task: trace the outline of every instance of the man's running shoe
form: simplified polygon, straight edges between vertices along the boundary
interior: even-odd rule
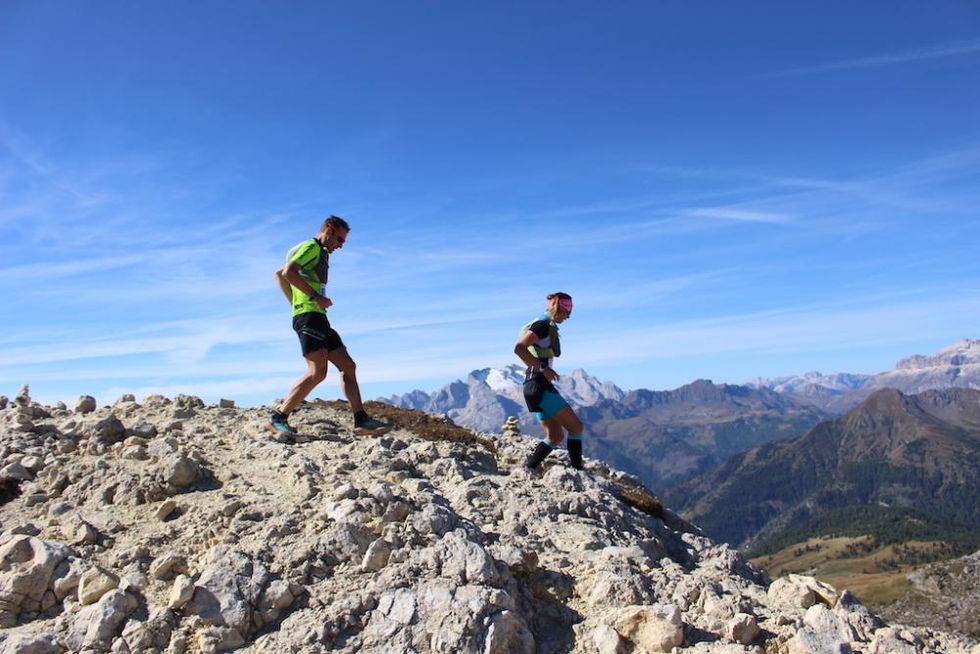
[[[391,426],[381,421],[368,417],[359,420],[355,420],[354,429],[354,433],[360,435],[380,435],[390,431]]]
[[[273,438],[278,441],[284,443],[294,443],[298,432],[289,425],[286,416],[277,411],[271,416],[268,426],[273,434]]]

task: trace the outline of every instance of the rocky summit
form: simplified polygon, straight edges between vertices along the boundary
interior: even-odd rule
[[[368,407],[397,426],[384,437],[354,437],[347,408],[337,403],[308,402],[290,418],[303,435],[292,445],[272,441],[264,427],[268,409],[240,409],[228,400],[209,406],[193,396],[125,398],[98,409],[91,398],[81,398],[75,407],[37,405],[26,390],[0,406],[0,653],[66,653],[301,652],[530,654],[541,653],[643,654],[653,652],[801,654],[807,652],[925,653],[980,652],[978,645],[964,637],[885,624],[848,594],[801,575],[770,581],[727,545],[714,543],[663,506],[634,479],[592,459],[580,473],[560,451],[530,475],[520,465],[534,443],[509,428],[506,434],[477,434],[415,411]]]

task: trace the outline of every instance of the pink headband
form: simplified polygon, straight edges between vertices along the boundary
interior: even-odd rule
[[[573,303],[571,298],[559,298],[558,303],[559,308],[563,309],[567,313],[571,314],[573,307]]]

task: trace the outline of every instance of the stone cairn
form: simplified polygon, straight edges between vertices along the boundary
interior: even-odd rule
[[[515,416],[509,416],[502,427],[502,431],[505,436],[517,438],[521,436],[520,424],[518,418]]]

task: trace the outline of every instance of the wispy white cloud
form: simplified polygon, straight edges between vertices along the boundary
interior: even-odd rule
[[[802,220],[817,214],[847,216],[847,220],[834,221],[848,230],[855,226],[851,216],[854,212],[882,208],[923,212],[955,212],[972,211],[980,199],[980,160],[980,147],[974,144],[933,154],[891,167],[848,176],[831,177],[741,169],[700,169],[657,166],[650,168],[657,174],[705,180],[716,184],[734,181],[753,181],[756,185],[745,201],[764,213],[789,216],[791,220]],[[950,185],[961,185],[960,194],[951,194]],[[731,207],[741,209],[743,205],[725,205],[724,209]]]
[[[0,365],[9,366],[29,364],[63,363],[89,359],[114,359],[139,355],[162,354],[184,363],[197,361],[218,345],[264,344],[278,341],[282,337],[283,329],[271,316],[229,315],[211,316],[148,327],[135,333],[129,326],[86,336],[79,328],[72,331],[73,339],[54,339],[44,348],[36,348],[36,339],[29,330],[20,329],[21,345],[8,348],[2,354]]]
[[[709,218],[728,221],[758,223],[782,224],[792,221],[793,216],[789,214],[746,209],[735,207],[709,207],[705,208],[688,209],[681,213],[685,216]]]
[[[39,151],[19,132],[13,129],[7,121],[0,119],[0,150],[7,150],[15,160],[36,174],[48,174],[51,170],[51,165]]]
[[[23,282],[35,282],[52,278],[59,278],[93,272],[100,272],[132,267],[145,262],[145,256],[118,256],[53,263],[46,262],[12,266],[0,269],[0,282],[12,283]]]
[[[625,280],[612,288],[601,280],[591,280],[576,287],[574,295],[588,312],[597,312],[615,309],[637,309],[656,305],[673,296],[686,295],[717,286],[719,282],[731,283],[741,272],[733,268],[719,269],[705,270],[685,275],[666,276],[655,279],[641,279]]]
[[[953,57],[972,55],[980,53],[980,39],[975,40],[966,40],[934,45],[906,51],[843,60],[786,70],[767,75],[769,77],[778,77],[817,74],[844,70],[868,68],[887,66]]]

